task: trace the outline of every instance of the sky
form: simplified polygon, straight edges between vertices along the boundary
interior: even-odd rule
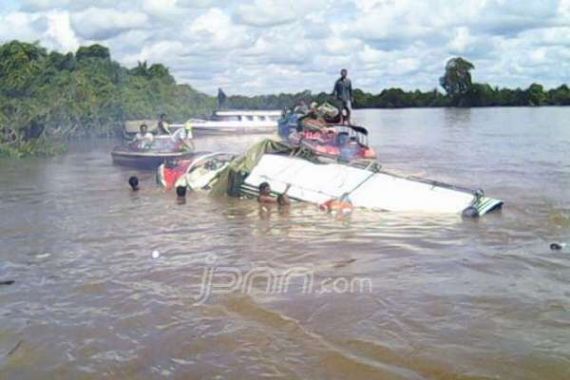
[[[15,39],[32,42],[37,41],[49,49],[62,52],[75,51],[79,46],[97,43],[109,47],[113,58],[130,68],[140,61],[166,64],[179,83],[188,83],[201,91],[214,95],[220,86],[228,94],[252,95],[310,90],[316,92],[331,90],[341,68],[347,68],[354,87],[375,93],[389,87],[428,90],[438,87],[438,78],[443,75],[445,62],[452,57],[461,56],[475,64],[474,80],[502,87],[527,87],[534,82],[542,83],[548,89],[570,81],[570,0],[241,0],[97,0],[0,0],[0,43]]]

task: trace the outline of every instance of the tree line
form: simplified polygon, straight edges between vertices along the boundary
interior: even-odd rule
[[[61,146],[57,142],[72,138],[87,136],[109,136],[121,133],[125,120],[140,119],[152,119],[165,112],[172,121],[183,121],[191,117],[210,114],[216,107],[216,98],[199,92],[185,84],[177,84],[165,65],[142,62],[130,69],[122,66],[112,59],[108,48],[97,44],[80,48],[75,52],[64,54],[54,51],[49,52],[37,43],[11,41],[0,46],[0,155],[14,156],[52,154]],[[397,88],[386,89],[377,94],[354,89],[354,108],[519,106],[570,105],[570,91],[567,84],[547,91],[539,84],[533,84],[527,89],[510,89],[493,87],[487,84],[471,83],[472,64],[462,58],[454,58],[447,63],[440,84],[445,91],[407,91]],[[256,96],[233,95],[224,99],[227,108],[242,109],[283,109],[293,106],[302,100],[308,103],[331,101],[331,95],[324,93],[314,94],[307,90],[298,93]]]
[[[436,88],[430,91],[406,91],[399,88],[384,89],[379,94],[374,94],[355,89],[353,93],[354,99],[354,108],[402,108],[425,107],[482,107],[505,106],[565,106],[570,105],[570,88],[565,84],[547,91],[541,84],[534,83],[525,89],[511,89],[494,87],[485,83],[473,83],[471,73],[475,68],[472,63],[460,57],[456,57],[449,60],[446,64],[444,74],[440,79],[440,84],[445,92],[441,92]],[[326,93],[313,94],[308,90],[293,94],[266,95],[249,97],[241,96],[229,96],[226,101],[227,107],[246,109],[276,109],[293,106],[301,101],[308,102],[334,101],[330,95]]]

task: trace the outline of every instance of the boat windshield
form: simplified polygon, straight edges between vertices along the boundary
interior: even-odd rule
[[[141,143],[135,142],[129,145],[130,149],[136,151],[159,152],[171,152],[179,150],[181,146],[180,142],[174,140],[169,136],[165,136],[163,137],[155,137],[154,141],[149,145],[145,143]]]

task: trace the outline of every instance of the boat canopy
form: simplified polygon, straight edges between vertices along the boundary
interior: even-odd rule
[[[232,178],[238,175],[245,177],[251,172],[258,163],[262,156],[267,153],[275,153],[286,154],[293,156],[302,157],[310,162],[319,162],[318,157],[307,148],[299,147],[295,147],[287,143],[270,139],[266,139],[251,147],[245,154],[237,158],[221,173],[218,181],[212,189],[211,194],[216,195],[222,195],[226,194],[231,186]]]
[[[354,126],[352,125],[348,127],[352,128],[351,129],[358,133],[364,134],[364,135],[368,136],[368,130],[366,128],[359,126]]]

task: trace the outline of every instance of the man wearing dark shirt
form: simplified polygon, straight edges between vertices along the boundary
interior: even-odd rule
[[[332,95],[336,97],[342,104],[341,115],[341,119],[343,124],[348,123],[350,126],[350,119],[352,107],[353,97],[351,81],[347,77],[347,70],[343,68],[340,72],[341,76],[335,83]],[[342,117],[342,112],[346,112],[346,116]]]

